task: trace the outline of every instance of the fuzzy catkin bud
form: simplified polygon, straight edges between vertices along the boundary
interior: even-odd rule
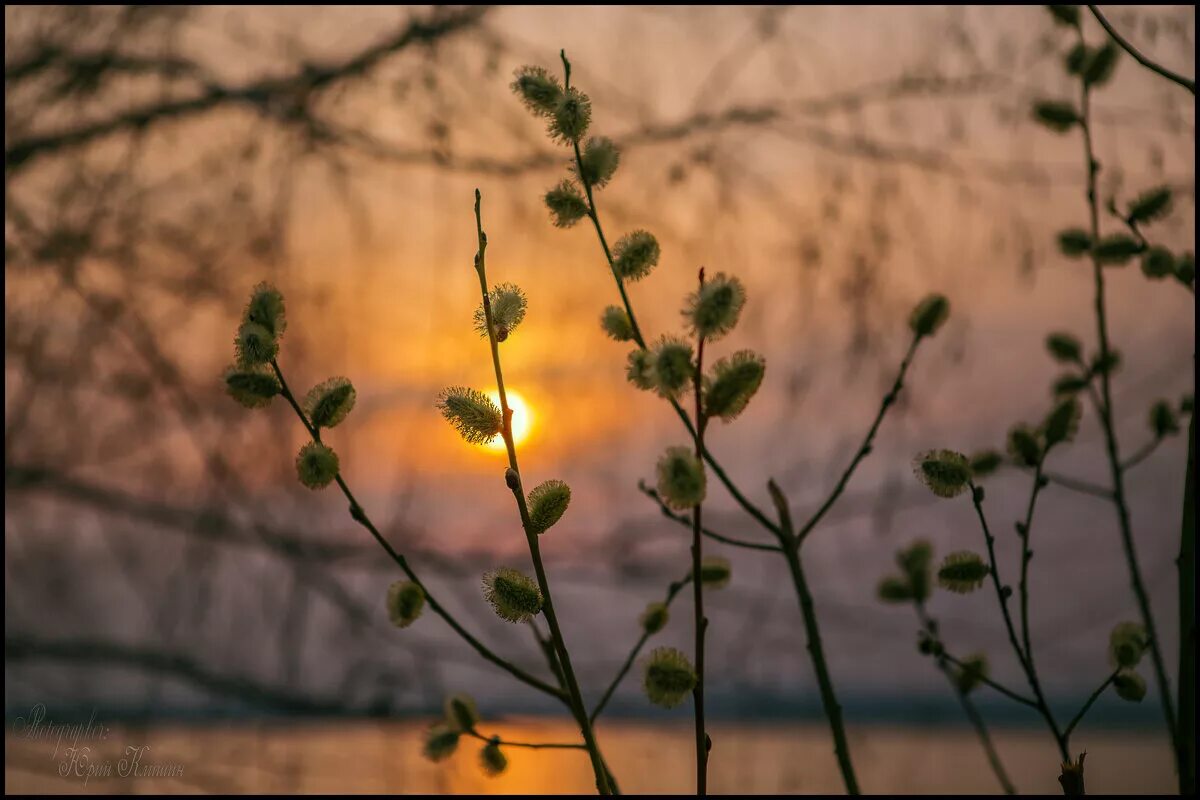
[[[567,179],[563,179],[558,185],[548,191],[544,196],[544,201],[551,214],[553,223],[556,227],[563,228],[571,227],[588,214],[588,205],[586,200],[574,183]]]
[[[425,592],[417,583],[410,581],[396,581],[389,586],[386,605],[390,621],[399,628],[406,628],[419,618],[423,610],[426,600]]]
[[[614,305],[610,305],[602,312],[601,323],[602,328],[608,336],[618,342],[629,341],[635,337],[632,323],[628,314],[624,309]]]
[[[552,138],[565,144],[579,141],[586,133],[591,121],[591,102],[587,95],[573,87],[566,90],[559,96],[551,117],[549,129]]]
[[[730,422],[742,413],[759,388],[765,375],[765,359],[751,350],[743,350],[718,360],[713,366],[710,375],[704,379],[704,406],[706,414]]]
[[[443,391],[437,404],[446,420],[451,424],[468,443],[481,444],[489,441],[503,430],[503,419],[500,410],[490,398],[476,390],[463,387],[452,387]]]
[[[331,428],[343,421],[353,408],[356,400],[356,392],[350,381],[343,377],[333,377],[313,387],[307,394],[302,405],[305,412],[314,427],[323,428]]]
[[[233,366],[228,367],[223,376],[227,393],[240,404],[247,408],[259,408],[269,405],[273,397],[281,392],[281,386],[276,376],[260,365],[244,369]]]
[[[235,347],[238,366],[244,369],[268,363],[278,355],[278,344],[274,336],[269,329],[259,323],[251,322],[243,322],[238,329],[235,339]]]
[[[1055,332],[1047,335],[1046,344],[1047,349],[1055,360],[1061,363],[1078,363],[1081,359],[1082,347],[1078,339],[1069,333],[1061,332]]]
[[[720,338],[733,329],[737,323],[746,298],[744,286],[737,278],[718,272],[688,297],[682,313],[689,327],[697,336],[713,340]]]
[[[994,473],[1001,465],[1003,460],[1001,454],[994,450],[986,450],[975,453],[969,458],[969,465],[974,478],[979,479],[986,477]]]
[[[1125,234],[1118,233],[1104,237],[1095,243],[1092,249],[1092,253],[1097,262],[1103,265],[1116,266],[1123,266],[1132,258],[1141,252],[1143,246],[1137,239]]]
[[[988,665],[985,654],[977,653],[963,659],[954,677],[957,688],[963,694],[969,693],[982,683],[983,679],[987,677],[988,671]]]
[[[504,283],[491,288],[488,300],[495,337],[498,342],[504,342],[525,318],[527,306],[526,296],[518,286],[510,283]],[[483,337],[488,337],[487,316],[482,301],[474,315],[474,328]]]
[[[1191,252],[1186,252],[1176,260],[1174,270],[1176,279],[1185,286],[1193,286],[1195,279],[1195,273],[1194,256]]]
[[[1079,7],[1076,5],[1047,5],[1046,8],[1052,16],[1056,24],[1073,27],[1078,27],[1080,19],[1079,12]]]
[[[969,593],[979,588],[989,573],[989,567],[978,554],[970,551],[956,551],[947,555],[940,566],[937,574],[938,582],[944,589],[961,594]]]
[[[1166,247],[1156,246],[1147,250],[1143,255],[1140,263],[1143,274],[1148,278],[1154,280],[1160,280],[1173,274],[1175,269],[1175,259],[1171,252]]]
[[[654,372],[650,353],[642,348],[631,351],[627,359],[626,378],[636,387],[643,390],[649,390],[654,388]]]
[[[499,776],[507,769],[508,761],[501,749],[499,737],[494,737],[480,750],[480,764],[485,774],[491,777]]]
[[[263,326],[275,338],[281,337],[286,328],[286,317],[284,303],[282,295],[271,283],[261,282],[254,287],[243,314],[243,320]]]
[[[511,568],[501,568],[485,574],[483,584],[485,598],[492,606],[498,616],[507,621],[515,623],[526,622],[541,611],[543,599],[540,589],[534,580]]]
[[[648,697],[652,703],[664,708],[674,708],[695,688],[697,676],[690,662],[682,652],[674,648],[662,647],[652,651],[646,665],[644,677],[644,688]]]
[[[1130,702],[1141,702],[1146,693],[1146,684],[1141,675],[1131,669],[1122,669],[1114,675],[1113,686],[1119,697]]]
[[[557,523],[567,509],[571,498],[571,490],[565,482],[558,480],[549,480],[535,487],[529,494],[527,499],[528,513],[532,530],[538,534],[543,533]]]
[[[426,758],[436,763],[444,760],[452,755],[456,750],[460,736],[459,732],[450,728],[442,722],[431,727],[426,733],[423,751]]]
[[[636,281],[648,275],[657,264],[661,254],[661,250],[656,238],[650,233],[644,230],[637,230],[619,238],[612,250],[614,268],[620,277],[625,280]]]
[[[339,472],[339,462],[336,453],[329,447],[321,443],[313,441],[303,445],[296,458],[296,468],[298,477],[301,483],[311,489],[318,489],[323,488],[333,481]]]
[[[706,487],[706,478],[703,465],[688,447],[676,446],[667,449],[657,463],[657,488],[660,496],[668,506],[677,510],[683,510],[702,503],[705,497]]]
[[[1173,407],[1165,400],[1158,400],[1151,408],[1149,414],[1149,425],[1156,438],[1161,438],[1178,433],[1180,429]]]
[[[543,67],[526,65],[517,70],[510,87],[532,113],[539,116],[551,116],[563,94],[563,89],[557,78],[550,75]]]
[[[661,602],[650,602],[639,617],[639,622],[645,634],[652,635],[662,630],[669,620],[669,611],[667,605]]]
[[[1131,202],[1127,211],[1127,220],[1131,223],[1147,223],[1155,221],[1169,214],[1171,210],[1173,192],[1168,186],[1161,186],[1145,191]]]
[[[460,732],[468,732],[474,729],[480,718],[475,702],[469,695],[459,693],[447,697],[444,704],[444,711],[448,728],[459,731]]]
[[[1007,441],[1008,452],[1015,462],[1024,466],[1035,466],[1041,460],[1043,449],[1040,435],[1026,425],[1019,424],[1010,429]]]
[[[932,336],[944,324],[949,314],[949,303],[946,297],[940,294],[933,294],[924,298],[913,310],[910,316],[909,325],[914,334],[919,337]]]
[[[1033,119],[1051,130],[1060,133],[1068,131],[1080,121],[1079,114],[1071,103],[1064,101],[1045,100],[1036,102],[1033,107]]]
[[[701,583],[705,589],[718,590],[725,588],[731,580],[731,565],[728,559],[720,556],[711,555],[702,557],[700,572]]]
[[[602,187],[607,184],[615,173],[619,164],[620,154],[615,144],[607,137],[589,138],[581,153],[582,170],[577,164],[572,168],[578,178],[588,186],[597,187]]]
[[[929,451],[918,455],[913,464],[915,475],[936,495],[943,498],[954,498],[968,487],[971,477],[970,465],[965,455],[944,449],[935,451]]]
[[[908,583],[905,579],[894,576],[884,576],[877,587],[877,596],[884,603],[906,603],[914,599],[912,590]]]
[[[1078,228],[1072,228],[1060,232],[1057,238],[1060,251],[1067,257],[1079,257],[1087,253],[1092,245],[1092,237],[1088,232]]]
[[[679,338],[670,336],[663,336],[654,345],[650,354],[650,361],[653,371],[654,388],[661,396],[669,398],[677,397],[688,385],[694,377],[694,370],[692,361],[693,353],[691,345]]]
[[[1092,52],[1083,67],[1081,74],[1083,81],[1090,86],[1096,86],[1104,84],[1111,78],[1120,55],[1120,49],[1110,40]]]
[[[1059,443],[1071,440],[1077,431],[1082,411],[1082,406],[1077,397],[1071,395],[1060,400],[1048,415],[1043,424],[1044,437],[1047,450]]]
[[[922,602],[928,598],[931,585],[930,566],[933,555],[932,546],[926,540],[917,540],[907,548],[897,553],[896,561],[904,573],[912,599]]]
[[[1109,654],[1109,661],[1115,667],[1130,668],[1136,666],[1141,659],[1144,650],[1148,644],[1148,640],[1144,626],[1139,623],[1129,621],[1116,624],[1110,633]]]

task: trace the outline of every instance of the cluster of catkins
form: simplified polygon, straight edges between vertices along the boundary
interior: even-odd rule
[[[253,288],[234,341],[236,362],[225,370],[224,379],[227,393],[246,408],[263,408],[284,390],[275,362],[279,349],[279,341],[287,326],[283,296],[273,285],[263,282]],[[343,377],[332,377],[311,388],[300,405],[314,438],[300,449],[295,462],[298,480],[311,489],[324,488],[337,477],[339,469],[338,457],[333,449],[319,440],[320,430],[334,427],[344,420],[354,407],[357,393],[350,381]]]

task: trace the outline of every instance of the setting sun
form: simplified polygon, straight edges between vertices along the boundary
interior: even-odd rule
[[[526,402],[520,393],[509,389],[506,394],[508,404],[512,411],[512,432],[514,444],[519,446],[527,440],[532,427],[532,415]],[[481,447],[496,452],[505,452],[506,448],[503,437],[498,435]],[[499,406],[500,402],[498,391],[488,392],[488,397]]]

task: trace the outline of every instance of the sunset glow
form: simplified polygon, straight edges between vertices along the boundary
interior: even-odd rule
[[[514,444],[519,446],[527,440],[532,428],[532,416],[527,403],[521,394],[511,389],[506,389],[506,396],[508,404],[512,411],[512,432]],[[506,451],[505,443],[502,436],[498,435],[482,446],[486,450],[502,453]],[[492,391],[487,394],[499,407],[500,400],[498,391]]]

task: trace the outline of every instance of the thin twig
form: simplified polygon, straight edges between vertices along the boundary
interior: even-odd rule
[[[1195,82],[1175,73],[1151,60],[1138,51],[1133,45],[1114,29],[1096,5],[1088,4],[1088,8],[1112,39],[1141,65],[1150,70],[1186,89],[1194,95],[1195,91]]]
[[[721,534],[710,529],[701,527],[702,533],[715,541],[732,546],[764,551],[782,552],[782,548],[776,544],[754,542]],[[639,481],[638,487],[641,492],[655,502],[664,516],[684,526],[690,527],[692,523],[687,516],[674,511],[667,506],[655,489],[646,485],[644,481]]]
[[[466,630],[436,599],[409,565],[405,557],[395,550],[381,534],[358,503],[340,473],[334,478],[349,503],[351,517],[368,531],[406,575],[421,588],[431,609],[437,614],[469,645],[484,658],[528,685],[564,702],[568,699],[563,691],[530,674],[493,652]],[[291,406],[308,432],[313,441],[320,442],[319,430],[313,426],[291,392],[277,362],[273,358],[271,365],[281,385],[281,394]]]

